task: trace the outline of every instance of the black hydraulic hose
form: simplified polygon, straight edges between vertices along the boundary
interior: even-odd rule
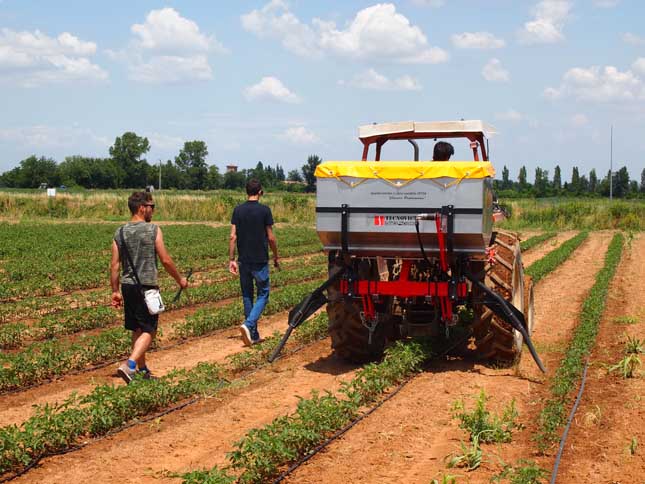
[[[500,309],[502,314],[497,313],[494,307],[490,308],[498,314],[515,329],[520,332],[536,364],[543,373],[546,373],[546,369],[541,361],[523,324],[518,319],[509,306],[511,305],[499,295],[493,291],[480,281],[473,276],[474,275],[465,269],[464,274],[472,283],[476,285],[486,294],[494,300],[496,306]]]
[[[576,400],[568,418],[560,443],[558,453],[556,457],[554,466],[551,477],[550,484],[555,484],[559,466],[564,449],[566,439],[576,411],[579,405],[584,390],[589,362],[589,359],[587,358],[582,377],[581,384]]]
[[[419,245],[423,258],[428,265],[429,266],[430,266],[430,262],[425,252],[421,237],[419,225],[419,217],[418,215],[415,219],[415,227],[418,241]]]

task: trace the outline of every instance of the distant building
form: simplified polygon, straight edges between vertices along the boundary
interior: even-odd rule
[[[227,165],[226,167],[226,171],[227,173],[232,172],[237,172],[238,170],[238,166],[236,165]]]

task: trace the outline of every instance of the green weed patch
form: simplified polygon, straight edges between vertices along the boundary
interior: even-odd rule
[[[605,306],[609,285],[614,275],[622,254],[624,238],[622,234],[618,233],[613,238],[606,253],[604,266],[601,271],[597,274],[595,283],[583,304],[579,323],[574,333],[563,360],[557,370],[551,385],[551,395],[540,415],[536,440],[539,450],[544,453],[550,446],[558,441],[560,428],[565,423],[566,417],[565,413],[569,395],[581,375],[585,360],[594,344],[600,322]]]

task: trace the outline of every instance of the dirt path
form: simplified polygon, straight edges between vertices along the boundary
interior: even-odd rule
[[[179,472],[225,464],[225,455],[248,430],[268,423],[277,416],[292,412],[295,408],[299,397],[307,397],[312,389],[337,389],[341,382],[350,379],[355,369],[330,356],[329,341],[324,339],[295,355],[255,374],[246,386],[237,386],[214,398],[204,400],[181,411],[165,416],[158,421],[140,425],[124,431],[111,438],[94,443],[73,453],[44,459],[40,466],[14,482],[21,483],[33,482],[44,483],[78,483],[95,482],[105,484],[179,482],[175,479],[161,479],[161,471]]]
[[[540,402],[548,390],[547,379],[552,376],[571,332],[577,323],[577,316],[583,300],[594,281],[595,274],[602,266],[601,254],[606,251],[610,234],[591,234],[589,239],[559,268],[537,285],[534,341],[542,347],[540,354],[548,370],[547,378],[540,374],[527,351],[516,369],[496,369],[462,361],[445,362],[416,378],[394,398],[294,474],[288,481],[294,483],[425,483],[445,473],[462,475],[458,482],[488,482],[501,468],[493,454],[498,454],[507,462],[513,462],[520,457],[530,457],[535,447],[531,439]],[[498,411],[514,398],[522,421],[527,427],[515,436],[513,443],[499,446],[484,446],[486,460],[481,469],[467,475],[462,469],[446,469],[444,458],[459,449],[459,441],[468,438],[451,417],[451,406],[456,400],[465,399],[469,409],[482,388],[490,398],[488,408]]]
[[[563,243],[577,234],[577,231],[566,231],[564,232],[560,232],[554,237],[525,252],[522,253],[522,260],[525,268],[529,266],[536,261],[543,257],[548,253],[554,250]]]
[[[32,405],[61,402],[73,392],[83,395],[89,393],[97,384],[121,384],[122,380],[115,374],[118,362],[104,368],[68,376],[40,386],[19,393],[9,394],[0,397],[0,426],[22,422],[32,415]],[[174,369],[192,368],[199,362],[225,362],[226,358],[245,349],[241,341],[238,328],[221,331],[207,337],[196,339],[174,347],[149,353],[147,358],[150,367],[156,375],[161,376]],[[269,336],[275,331],[283,332],[286,328],[287,312],[282,312],[260,320],[260,329],[263,335]]]
[[[585,390],[568,438],[558,478],[558,482],[596,482],[645,483],[645,373],[638,378],[624,379],[617,374],[608,374],[606,368],[615,364],[624,356],[624,345],[627,335],[645,341],[645,283],[643,279],[645,272],[645,234],[640,233],[633,242],[631,250],[626,250],[610,288],[607,307],[602,320],[596,346],[593,351]],[[630,450],[631,439],[636,439],[636,449]]]

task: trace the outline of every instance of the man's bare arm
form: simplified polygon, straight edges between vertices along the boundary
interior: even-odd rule
[[[119,278],[120,260],[120,256],[119,249],[117,243],[113,240],[111,255],[110,272],[110,281],[112,292],[111,304],[116,308],[120,307],[122,303],[122,297],[119,291]]]
[[[232,223],[231,230],[229,240],[229,272],[235,275],[238,274],[238,266],[235,260],[235,252],[237,236],[236,233],[236,226]]]
[[[277,268],[279,268],[279,260],[277,244],[277,240],[270,225],[266,225],[266,232],[269,244],[273,253],[274,265]]]
[[[163,235],[160,227],[157,227],[157,236],[155,240],[155,248],[161,262],[164,267],[169,274],[182,288],[186,288],[188,284],[187,279],[180,275],[172,259],[165,246],[163,239]]]

